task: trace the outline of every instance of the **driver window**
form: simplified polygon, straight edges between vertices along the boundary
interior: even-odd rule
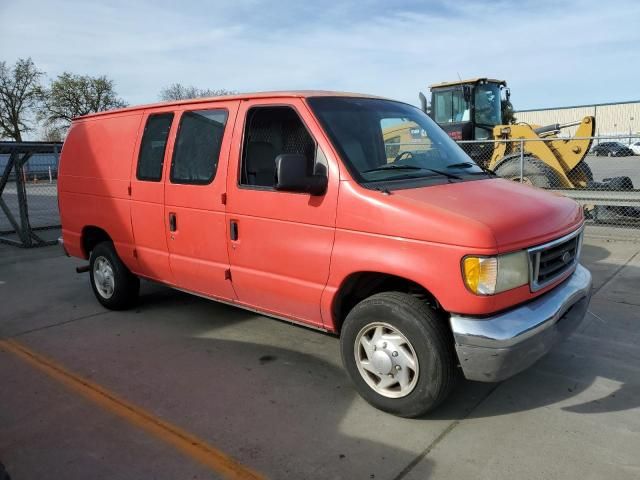
[[[274,188],[275,184],[276,157],[281,154],[302,154],[310,166],[309,171],[318,171],[321,167],[316,164],[316,144],[297,113],[293,108],[284,106],[276,107],[254,107],[249,110],[246,118],[240,184],[253,187]]]

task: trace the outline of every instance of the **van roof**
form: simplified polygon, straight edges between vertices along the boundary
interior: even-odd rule
[[[211,97],[207,97],[174,101],[161,102],[150,104],[146,104],[104,111],[73,118],[73,121],[114,114],[150,109],[175,105],[188,105],[213,102],[217,101],[238,100],[261,98],[286,98],[333,97],[337,96],[346,97],[377,98],[385,98],[377,96],[365,94],[333,91],[311,90],[297,90],[295,91],[278,91],[254,92],[230,95]]]

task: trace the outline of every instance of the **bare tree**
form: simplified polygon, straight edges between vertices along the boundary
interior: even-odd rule
[[[46,124],[44,126],[40,136],[40,141],[51,142],[63,142],[65,134],[64,129],[58,127],[54,125]]]
[[[224,89],[202,89],[192,86],[185,86],[179,83],[174,83],[162,89],[159,96],[160,100],[164,101],[183,100],[195,98],[212,97],[236,94],[238,92]]]
[[[127,106],[126,102],[117,96],[114,87],[114,81],[104,76],[96,77],[77,75],[66,72],[57,77],[48,89],[44,90],[40,116],[44,120],[47,130],[56,129],[63,131],[67,129],[73,118],[93,113]]]
[[[18,141],[22,141],[22,134],[32,130],[28,119],[35,110],[41,94],[40,80],[43,73],[37,69],[30,57],[26,59],[18,59],[13,67],[7,66],[5,61],[0,62],[0,137],[5,137]]]

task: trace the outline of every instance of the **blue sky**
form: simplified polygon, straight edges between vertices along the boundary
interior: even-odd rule
[[[161,88],[173,82],[243,91],[298,89],[324,89],[353,91],[381,95],[417,104],[418,90],[426,91],[428,84],[463,77],[487,76],[507,79],[512,91],[512,101],[517,109],[640,99],[640,1],[475,1],[437,2],[360,0],[351,2],[301,1],[264,2],[255,0],[213,1],[130,0],[126,1],[52,0],[0,0],[0,59],[13,63],[16,58],[30,56],[51,78],[65,71],[94,75],[105,74],[114,79],[119,93],[131,105],[156,101]]]

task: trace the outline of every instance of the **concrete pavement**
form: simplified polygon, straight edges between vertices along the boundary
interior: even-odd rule
[[[56,247],[27,251],[0,245],[0,338],[9,338],[148,413],[153,419],[171,424],[269,478],[315,479],[534,478],[638,478],[640,474],[640,296],[640,244],[586,237],[582,261],[594,272],[595,293],[589,317],[580,331],[528,371],[497,385],[460,381],[448,403],[425,419],[403,420],[375,410],[357,396],[340,364],[338,342],[334,337],[205,300],[145,282],[139,307],[127,312],[108,312],[95,301],[86,276],[73,272],[79,262],[62,256]],[[0,458],[14,480],[37,478],[167,478],[219,478],[220,473],[114,411],[104,408],[0,346]]]

